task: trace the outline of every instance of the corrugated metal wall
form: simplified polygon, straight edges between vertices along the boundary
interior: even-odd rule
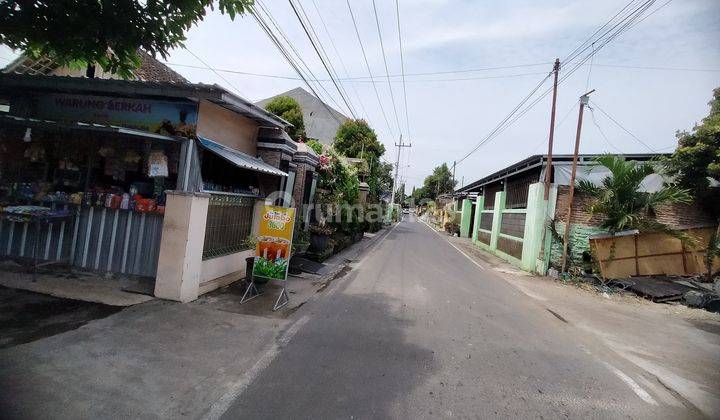
[[[41,260],[54,261],[71,259],[74,267],[101,272],[113,272],[152,277],[156,275],[162,229],[163,216],[129,211],[90,207],[81,209],[80,214],[71,222],[47,225],[41,225],[39,254]],[[32,224],[2,220],[0,224],[0,256],[32,258],[36,237],[36,226]]]

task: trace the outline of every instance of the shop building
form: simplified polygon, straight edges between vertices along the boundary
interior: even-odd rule
[[[0,159],[0,207],[18,212],[19,216],[0,219],[0,258],[23,259],[36,256],[43,262],[65,262],[77,270],[122,276],[135,276],[153,281],[156,297],[189,302],[201,294],[244,277],[245,257],[251,255],[244,242],[252,232],[259,205],[279,191],[282,205],[312,203],[318,158],[310,148],[292,141],[284,132],[289,123],[216,85],[193,84],[181,81],[156,82],[19,74],[1,74],[0,83]],[[70,213],[71,217],[61,222],[40,224],[23,220],[22,213],[37,215]]]

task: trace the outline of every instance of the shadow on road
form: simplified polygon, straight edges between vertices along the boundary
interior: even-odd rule
[[[406,397],[418,386],[428,379],[437,368],[433,351],[407,342],[404,334],[409,322],[392,309],[401,305],[384,295],[378,294],[349,295],[337,293],[330,298],[319,313],[313,314],[313,320],[304,326],[277,358],[229,409],[224,418],[353,418],[397,418],[407,412]]]

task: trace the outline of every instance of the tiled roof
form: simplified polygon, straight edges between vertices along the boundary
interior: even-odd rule
[[[138,50],[141,60],[141,67],[137,69],[133,72],[140,80],[158,82],[189,83],[189,81],[181,75],[142,50]]]
[[[146,52],[138,50],[141,62],[141,66],[133,71],[138,80],[154,82],[190,83],[184,77],[156,59]],[[7,73],[37,75],[50,75],[61,66],[50,58],[46,57],[42,57],[35,59],[23,54],[4,68],[2,72]]]

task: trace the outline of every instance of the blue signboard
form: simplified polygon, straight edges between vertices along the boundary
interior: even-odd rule
[[[138,129],[156,133],[164,133],[186,132],[189,128],[194,131],[197,121],[197,105],[191,102],[179,102],[143,99],[102,96],[62,94],[47,94],[37,97],[36,108],[36,117],[52,120],[71,122],[97,123]]]

